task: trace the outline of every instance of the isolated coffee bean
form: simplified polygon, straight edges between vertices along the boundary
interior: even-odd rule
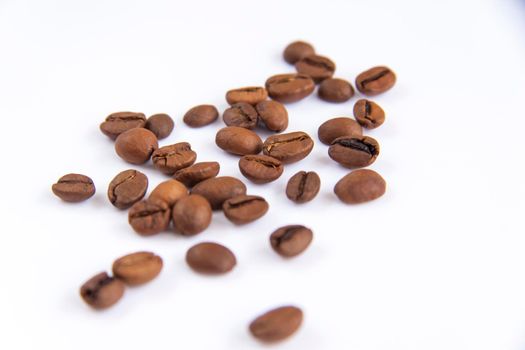
[[[125,287],[122,281],[110,276],[105,272],[101,272],[90,279],[83,284],[80,289],[80,294],[82,298],[87,304],[96,309],[104,309],[110,307],[120,300],[124,293]]]
[[[189,266],[194,270],[201,273],[212,274],[222,274],[230,271],[236,266],[236,259],[234,254],[226,247],[216,243],[208,242],[200,243],[192,247],[187,251],[186,260]]]
[[[199,162],[201,163],[196,163],[186,168],[177,171],[173,176],[174,179],[180,181],[188,187],[192,187],[198,183],[207,179],[214,177],[218,174],[220,170],[220,166],[218,162]]]
[[[175,173],[176,171],[187,167],[193,164],[197,158],[197,154],[191,149],[191,145],[185,141],[171,145],[162,147],[153,152],[152,156],[153,166],[157,169],[166,174],[171,175]]]
[[[334,140],[329,148],[328,153],[331,158],[345,167],[352,168],[365,167],[371,165],[376,159],[379,154],[380,148],[378,142],[374,139],[368,136],[354,137],[343,136]]]
[[[151,116],[147,119],[145,128],[151,131],[156,135],[157,139],[162,139],[168,137],[174,129],[174,121],[169,115],[161,113],[162,114],[155,114]]]
[[[269,77],[265,83],[269,96],[273,99],[283,103],[292,103],[303,99],[312,93],[315,87],[315,83],[310,76],[303,74],[280,74]]]
[[[150,158],[152,154],[158,147],[158,143],[157,138],[154,133],[149,130],[142,128],[135,128],[124,132],[117,137],[115,144],[116,153],[124,160],[133,164],[142,164],[147,162]]]
[[[117,136],[126,131],[135,128],[141,128],[145,127],[146,123],[146,119],[144,113],[130,112],[117,112],[109,115],[104,122],[100,124],[100,129],[104,134],[112,139],[116,139]]]
[[[295,63],[295,67],[298,73],[310,76],[317,84],[325,79],[332,77],[334,73],[336,68],[335,63],[328,58],[323,56],[317,55],[311,55],[303,58]]]
[[[148,179],[146,175],[134,169],[130,169],[121,172],[115,176],[108,186],[107,194],[110,202],[116,207],[120,209],[126,209],[130,207],[135,203],[143,198],[148,188]]]
[[[254,107],[250,104],[243,102],[234,104],[229,108],[224,111],[223,115],[223,119],[224,123],[228,126],[233,126],[245,128],[249,129],[253,129],[257,124],[258,116],[257,112]]]
[[[266,139],[263,145],[263,153],[279,160],[284,163],[290,163],[298,161],[306,157],[310,153],[313,148],[314,143],[310,136],[303,132],[292,132],[287,134],[272,135]]]
[[[186,112],[183,118],[184,123],[191,127],[201,127],[212,123],[219,117],[219,113],[216,107],[212,105],[199,105],[192,108]]]
[[[396,77],[393,71],[387,67],[381,66],[377,66],[379,67],[374,67],[358,75],[356,79],[356,86],[359,91],[364,94],[371,96],[379,94],[384,92],[392,88],[396,81]]]
[[[301,41],[295,41],[288,45],[283,52],[283,56],[286,62],[291,63],[289,64],[294,64],[301,59],[305,57],[310,56],[315,54],[315,50],[311,44]]]
[[[279,228],[270,235],[270,243],[273,249],[280,255],[286,257],[292,257],[300,254],[309,246],[313,238],[313,232],[309,229],[301,225],[290,225]]]
[[[226,98],[227,102],[231,105],[242,102],[254,105],[258,103],[267,99],[268,97],[268,93],[264,87],[244,87],[242,88],[235,89],[227,91]]]
[[[163,182],[156,186],[150,194],[148,199],[154,199],[163,201],[171,207],[180,199],[188,195],[188,190],[184,184],[174,179],[170,179]]]
[[[348,101],[354,94],[354,89],[348,81],[342,79],[334,78],[329,78],[322,81],[319,87],[318,92],[318,96],[323,100],[329,102],[333,102],[337,103],[344,102]]]
[[[54,194],[63,200],[69,202],[80,202],[85,200],[91,197],[95,194],[96,189],[92,179],[84,175],[71,173],[63,176],[56,183],[52,185],[52,190]]]
[[[310,172],[300,171],[289,179],[286,189],[286,196],[291,200],[296,203],[305,203],[310,201],[315,198],[318,193],[320,189],[320,179],[317,173],[312,171]]]
[[[379,105],[372,101],[365,99],[361,99],[356,102],[354,106],[353,111],[354,116],[359,124],[368,129],[373,129],[378,127],[384,123],[385,118],[385,114],[383,110]]]
[[[302,323],[303,318],[303,314],[302,310],[294,306],[284,306],[269,311],[256,318],[249,326],[249,329],[252,335],[259,340],[265,342],[271,342],[280,341],[290,336],[298,330]]]
[[[200,195],[192,194],[180,199],[173,208],[172,213],[172,218],[176,231],[184,235],[194,235],[203,231],[210,225],[212,217],[212,209],[207,199]]]
[[[221,129],[217,132],[215,141],[218,147],[227,152],[237,155],[256,154],[260,153],[262,146],[262,140],[255,132],[241,127],[230,126]]]
[[[318,129],[318,136],[320,141],[325,144],[329,145],[337,138],[343,136],[362,136],[362,127],[354,120],[350,118],[344,117],[337,117],[329,120],[323,123]]]
[[[270,131],[280,132],[286,129],[288,125],[288,114],[286,109],[284,105],[276,101],[268,100],[260,102],[256,106],[256,111],[259,117],[259,121]]]
[[[226,217],[232,222],[238,225],[249,223],[256,220],[264,215],[269,210],[269,205],[263,197],[251,195],[241,195],[239,196],[233,197],[227,200],[223,204],[223,211]]]
[[[114,276],[121,280],[128,285],[138,285],[146,283],[158,276],[162,269],[163,262],[160,256],[150,252],[138,252],[126,255],[114,261],[112,268]]]
[[[163,201],[155,199],[150,199],[141,201],[134,204],[129,211],[128,218],[129,223],[136,232],[144,236],[148,236],[156,234],[166,230],[168,228],[170,220],[170,214],[171,214],[169,205]]]
[[[220,177],[217,177],[202,181],[197,184],[192,188],[191,193],[201,195],[207,199],[211,205],[213,210],[220,210],[225,200],[239,195],[246,194],[246,187],[243,182],[236,178],[228,176],[224,176]]]
[[[376,199],[382,196],[386,190],[386,181],[376,172],[369,169],[360,169],[351,172],[338,181],[334,188],[334,192],[341,201],[348,204],[358,204]]]
[[[245,155],[239,161],[239,169],[244,176],[255,183],[266,183],[271,182],[277,179],[282,175],[284,168],[281,162],[277,159],[269,156],[261,155]]]

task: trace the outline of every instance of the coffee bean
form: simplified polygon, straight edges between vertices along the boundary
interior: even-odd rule
[[[337,138],[343,136],[355,136],[357,137],[362,135],[362,129],[360,125],[354,120],[350,118],[344,117],[337,117],[329,120],[323,123],[318,129],[318,136],[320,141],[325,144],[329,145]]]
[[[148,179],[146,175],[134,169],[130,169],[121,172],[115,176],[108,186],[107,194],[110,201],[114,206],[120,209],[126,209],[130,207],[135,203],[143,198],[148,188]]]
[[[209,274],[222,274],[231,271],[236,264],[236,259],[234,254],[226,247],[216,243],[208,242],[200,243],[187,250],[186,259],[189,266],[197,272]]]
[[[194,107],[187,111],[183,118],[184,123],[191,127],[201,127],[212,123],[219,117],[219,113],[216,107],[212,105],[199,105]]]
[[[385,118],[385,114],[383,110],[379,105],[372,101],[364,99],[361,99],[356,102],[354,106],[353,111],[354,116],[359,124],[368,129],[373,129],[378,127],[383,124]]]
[[[166,114],[160,113],[162,114],[155,114],[149,117],[147,120],[145,127],[154,133],[158,139],[162,139],[168,137],[174,129],[174,122],[170,116]]]
[[[268,98],[268,94],[265,88],[261,87],[245,87],[227,91],[226,98],[227,102],[231,105],[242,102],[254,105],[258,103],[267,99]]]
[[[152,154],[158,147],[156,135],[149,130],[142,128],[135,128],[124,132],[117,137],[115,144],[116,153],[124,160],[133,164],[142,164],[147,162],[150,158]]]
[[[270,235],[270,243],[273,249],[280,255],[286,257],[292,257],[300,254],[309,246],[313,238],[313,232],[309,229],[301,225],[290,225],[279,228]]]
[[[252,335],[259,340],[265,342],[271,342],[280,341],[290,336],[297,331],[302,323],[303,318],[303,314],[302,310],[294,306],[284,306],[269,311],[256,318],[249,326],[249,329]]]
[[[365,167],[371,165],[376,159],[379,154],[380,148],[378,142],[373,138],[366,136],[355,137],[349,136],[343,136],[334,140],[329,148],[328,153],[331,158],[345,167],[352,168]]]
[[[318,91],[318,95],[321,99],[325,101],[339,103],[348,101],[354,94],[354,89],[348,81],[342,79],[334,78],[330,78],[323,80],[319,87]]]
[[[253,129],[257,125],[258,115],[256,110],[252,105],[247,103],[242,102],[234,104],[229,108],[224,111],[223,115],[223,119],[224,123],[228,126],[235,126],[249,129]]]
[[[310,136],[303,132],[292,132],[290,133],[270,136],[265,141],[263,145],[263,153],[279,160],[284,163],[290,163],[298,161],[306,157],[310,153],[313,148],[314,143]]]
[[[188,190],[184,184],[174,179],[170,179],[163,182],[156,186],[150,194],[149,198],[163,201],[171,207],[179,200],[184,197],[188,195]]]
[[[264,215],[269,210],[269,205],[263,197],[251,195],[241,195],[239,196],[233,197],[227,200],[223,204],[223,210],[226,217],[232,222],[238,225],[249,223],[256,220]]]
[[[213,210],[221,210],[224,201],[235,196],[246,194],[246,187],[243,182],[236,178],[227,176],[213,178],[200,182],[192,188],[191,193],[201,195],[209,201]]]
[[[135,128],[141,128],[145,127],[146,123],[146,119],[144,113],[130,112],[117,112],[109,115],[104,122],[100,124],[100,129],[104,134],[112,139],[116,139],[118,135],[128,130]]]
[[[239,161],[239,169],[244,176],[255,183],[266,183],[271,182],[277,179],[282,175],[284,168],[281,162],[277,159],[269,156],[261,155],[245,155]]]
[[[230,126],[221,129],[217,132],[215,141],[218,147],[227,152],[237,155],[256,154],[260,153],[262,146],[262,140],[255,132],[241,127]]]
[[[207,179],[214,177],[218,174],[220,170],[220,166],[218,162],[200,162],[186,168],[177,171],[173,176],[174,179],[180,181],[188,187],[192,187],[198,183]]]
[[[377,66],[379,67],[374,67],[358,75],[356,79],[356,86],[359,91],[364,94],[371,96],[379,94],[384,92],[392,88],[396,81],[396,77],[393,71],[387,67],[381,66]]]
[[[290,103],[298,101],[308,96],[314,91],[315,83],[310,76],[303,74],[279,74],[268,78],[265,84],[268,91],[269,97],[282,103]]]
[[[386,181],[376,172],[369,169],[360,169],[351,172],[338,181],[334,188],[334,192],[341,201],[348,204],[358,204],[376,199],[382,196],[386,190]]]
[[[256,111],[259,115],[259,119],[266,128],[271,131],[280,132],[286,129],[288,125],[288,114],[286,109],[283,104],[276,101],[269,100],[260,102],[256,106]]]
[[[96,309],[104,309],[110,307],[120,300],[124,293],[125,287],[122,281],[110,276],[105,272],[101,272],[90,279],[81,286],[80,290],[80,294],[82,298],[87,304]]]
[[[294,64],[301,59],[305,57],[310,56],[315,54],[315,50],[311,44],[301,41],[295,41],[288,45],[283,52],[283,56],[286,62],[291,63],[289,64]]]
[[[170,220],[170,209],[168,204],[163,201],[155,199],[149,199],[147,200],[139,201],[132,206],[128,214],[128,220],[133,229],[138,233],[144,236],[148,236],[156,234],[166,230],[168,228]]]
[[[320,179],[317,173],[311,172],[300,171],[289,179],[286,189],[286,196],[291,200],[296,203],[305,203],[310,201],[315,198],[318,193],[320,189]]]
[[[197,155],[191,148],[190,144],[186,142],[182,142],[171,145],[162,147],[153,152],[152,159],[154,167],[164,173],[172,176],[176,171],[187,167],[191,165],[195,162]]]
[[[112,268],[114,276],[129,285],[138,285],[146,283],[152,280],[159,275],[163,266],[162,258],[151,252],[137,252],[126,255],[114,261]]]
[[[295,67],[298,73],[305,74],[309,76],[317,83],[319,83],[325,79],[332,77],[334,73],[336,68],[335,63],[328,58],[323,56],[317,55],[311,55],[303,58],[295,63]]]
[[[92,179],[84,175],[71,173],[63,176],[56,183],[52,185],[52,190],[54,194],[63,200],[69,202],[80,202],[85,200],[91,197],[95,194],[96,189]]]
[[[192,194],[180,199],[175,205],[172,212],[172,217],[175,229],[180,233],[187,236],[194,235],[203,231],[210,225],[212,217],[212,210],[210,204],[202,195]]]

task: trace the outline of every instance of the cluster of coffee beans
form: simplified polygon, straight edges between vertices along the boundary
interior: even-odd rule
[[[198,155],[187,141],[159,147],[158,140],[168,137],[174,128],[174,121],[167,114],[156,114],[146,118],[143,113],[119,112],[109,115],[100,126],[102,132],[115,141],[115,152],[125,161],[137,165],[152,161],[154,168],[171,177],[154,188],[145,200],[149,178],[137,169],[128,169],[117,174],[109,184],[107,194],[110,203],[120,209],[128,209],[128,222],[139,235],[149,236],[168,230],[171,222],[175,231],[183,235],[195,235],[205,230],[211,223],[213,210],[221,210],[232,223],[240,225],[254,221],[267,213],[270,204],[262,197],[247,194],[247,187],[241,180],[230,176],[219,176],[220,164],[214,161],[195,163]],[[314,141],[307,133],[300,131],[280,133],[288,128],[288,113],[283,103],[296,102],[310,95],[319,83],[318,96],[328,102],[347,102],[356,92],[347,80],[332,77],[336,67],[334,62],[328,58],[317,54],[310,44],[298,41],[287,46],[283,55],[287,62],[295,65],[297,73],[278,74],[267,79],[264,87],[258,86],[234,89],[226,92],[226,100],[230,106],[221,115],[226,126],[217,132],[215,141],[218,147],[229,153],[240,156],[238,165],[243,177],[256,184],[272,182],[280,177],[286,164],[299,161],[307,157],[314,147]],[[379,154],[379,143],[374,138],[363,135],[363,128],[372,129],[382,125],[386,114],[376,102],[360,98],[353,107],[354,119],[346,117],[333,118],[323,123],[318,130],[318,139],[328,146],[328,156],[342,166],[352,169],[367,167],[375,161]],[[113,277],[103,271],[82,284],[80,293],[85,302],[96,309],[103,309],[113,305],[123,296],[126,285],[138,285],[151,281],[160,273],[163,263],[160,257],[150,252],[137,252],[117,259],[112,265]],[[255,319],[249,326],[250,333],[261,341],[276,341],[288,337],[298,329],[303,319],[303,311],[295,306],[283,306],[269,311]],[[333,191],[342,202],[355,204],[373,200],[385,194],[386,183],[378,173],[367,168],[352,171],[337,182]],[[225,246],[212,242],[200,242],[187,251],[186,262],[195,271],[207,274],[222,274],[231,271],[237,263],[234,253]],[[290,225],[276,229],[269,237],[270,245],[277,254],[286,257],[293,257],[305,251],[313,239],[313,232],[303,225]],[[88,176],[77,174],[69,174],[62,177],[51,188],[60,199],[70,202],[84,201],[95,194],[95,185]],[[313,200],[320,190],[321,182],[319,175],[312,171],[299,171],[288,180],[285,197],[296,203],[304,203]],[[372,96],[389,90],[395,83],[395,75],[388,67],[374,67],[358,75],[355,84],[358,91],[367,96]],[[212,123],[220,117],[217,107],[210,105],[198,105],[186,112],[182,120],[190,127],[201,127]],[[255,131],[257,126],[278,133],[262,140]]]

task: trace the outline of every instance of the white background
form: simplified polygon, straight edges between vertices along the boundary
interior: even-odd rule
[[[0,100],[2,167],[0,255],[0,349],[258,349],[267,348],[250,337],[246,325],[267,308],[292,303],[305,310],[304,325],[295,336],[271,349],[444,350],[516,350],[525,348],[525,170],[523,153],[525,149],[523,100],[525,96],[525,2],[516,0],[436,1],[142,1],[44,1],[0,0]],[[193,130],[181,123],[184,112],[195,104],[210,103],[225,109],[224,93],[230,88],[263,84],[268,76],[294,70],[281,59],[282,48],[295,39],[307,40],[337,63],[336,76],[353,80],[358,73],[374,65],[389,65],[399,78],[394,89],[374,99],[388,112],[384,126],[369,133],[381,143],[381,154],[372,168],[384,175],[389,187],[384,197],[369,204],[350,206],[340,203],[332,192],[333,186],[347,171],[328,158],[327,147],[317,140],[317,127],[330,117],[351,115],[353,103],[329,104],[314,96],[287,106],[291,120],[287,131],[306,130],[317,142],[309,158],[288,166],[279,181],[265,185],[248,184],[249,193],[264,195],[272,207],[266,216],[252,224],[236,228],[218,211],[208,231],[189,239],[169,233],[147,238],[135,234],[127,224],[127,214],[112,207],[105,196],[108,182],[120,171],[131,167],[115,155],[112,142],[99,132],[98,125],[112,111],[168,112],[176,121],[175,131],[162,145],[188,140],[198,154],[198,161],[219,160],[222,175],[240,176],[236,159],[214,146],[214,135],[223,122]],[[138,250],[151,250],[164,257],[164,270],[153,283],[128,290],[118,305],[104,312],[94,312],[78,297],[79,286],[96,272],[109,269],[114,258]],[[198,276],[185,265],[184,254],[191,245],[206,240],[221,242],[234,250],[239,263],[232,273],[219,277]],[[280,225],[304,223],[315,231],[314,242],[302,256],[284,261],[269,248],[268,235]],[[69,171],[90,175],[98,186],[96,196],[81,204],[65,204],[51,194],[50,185]],[[301,206],[290,203],[283,194],[287,179],[299,170],[317,170],[322,179],[322,189],[315,201]],[[165,178],[148,165],[138,168],[150,177],[150,189]]]

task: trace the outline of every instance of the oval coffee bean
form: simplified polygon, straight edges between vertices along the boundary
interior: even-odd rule
[[[146,124],[146,119],[144,113],[130,112],[116,112],[118,113],[113,113],[108,116],[103,123],[100,124],[100,129],[104,134],[112,139],[116,139],[118,135],[128,130],[135,128],[143,128]]]
[[[286,62],[291,63],[289,64],[294,64],[301,59],[308,56],[315,54],[315,50],[311,44],[301,41],[295,41],[288,45],[283,52],[283,56]]]
[[[323,100],[329,102],[333,102],[338,103],[348,101],[354,94],[354,89],[348,81],[342,79],[334,78],[329,78],[324,80],[323,80],[319,87],[318,92],[318,96]]]
[[[290,225],[279,228],[270,235],[270,243],[273,249],[280,255],[286,257],[292,257],[298,255],[308,248],[313,238],[313,232],[309,229],[301,225]]]
[[[385,114],[382,108],[377,104],[375,102],[364,99],[361,99],[356,102],[354,106],[353,111],[354,116],[359,124],[368,129],[373,129],[378,127],[384,123],[385,118]]]
[[[320,189],[320,179],[317,173],[311,172],[300,171],[289,179],[286,189],[286,196],[291,200],[296,203],[305,203],[310,201],[315,198],[318,193]]]
[[[334,192],[341,201],[348,204],[358,204],[376,199],[382,196],[386,190],[386,181],[376,172],[369,169],[360,169],[351,172],[338,181],[334,188]]]
[[[286,109],[282,103],[276,101],[269,100],[260,102],[256,106],[256,111],[262,124],[270,131],[280,132],[286,129],[288,125],[288,114]]]
[[[227,102],[231,105],[242,102],[254,105],[258,103],[267,99],[268,98],[268,94],[265,88],[261,87],[244,87],[242,88],[234,89],[227,92],[226,97]]]
[[[134,128],[120,134],[116,139],[115,146],[116,153],[124,160],[133,164],[142,164],[147,162],[150,158],[152,154],[158,147],[158,143],[157,138],[154,133],[149,130],[142,128]]]
[[[396,81],[396,77],[393,71],[387,67],[381,66],[377,66],[379,67],[374,67],[358,75],[356,79],[356,86],[359,91],[364,94],[371,96],[379,94],[384,92],[392,88]]]
[[[310,153],[313,148],[314,143],[310,136],[303,132],[292,132],[290,133],[270,136],[265,141],[263,145],[263,153],[279,160],[285,163],[289,163],[298,161],[306,157]]]
[[[271,182],[277,179],[282,175],[284,168],[281,162],[277,159],[269,156],[261,155],[245,155],[239,161],[239,169],[244,176],[255,183],[266,183]]]
[[[210,204],[202,195],[192,194],[179,200],[175,205],[172,211],[172,218],[176,231],[184,235],[194,235],[203,231],[210,225],[212,217],[212,210]]]
[[[168,227],[170,220],[170,210],[169,206],[166,202],[154,199],[149,199],[147,200],[140,201],[134,204],[129,211],[128,218],[129,223],[136,232],[142,235],[147,236],[153,235],[165,231]]]
[[[101,272],[90,279],[81,286],[80,290],[80,294],[82,298],[87,304],[96,309],[104,309],[110,307],[120,300],[124,293],[125,287],[122,281],[110,276],[105,272]]]
[[[221,177],[217,177],[202,181],[193,187],[191,191],[192,194],[197,194],[201,195],[207,199],[211,205],[213,210],[220,210],[225,200],[239,195],[246,194],[246,187],[243,182],[236,178],[228,176],[223,176]]]
[[[314,81],[308,75],[302,74],[279,74],[268,78],[265,84],[268,91],[269,97],[282,103],[290,103],[298,101],[308,96],[314,91],[315,85]]]
[[[379,154],[380,148],[378,142],[374,139],[368,136],[352,137],[343,136],[334,140],[329,148],[328,153],[331,158],[345,167],[352,168],[365,167],[371,165],[376,159]]]
[[[155,114],[149,117],[146,122],[145,128],[151,131],[156,135],[157,139],[162,139],[168,137],[174,129],[174,121],[169,115],[162,113],[159,114]]]
[[[253,129],[257,124],[258,117],[257,112],[252,105],[247,103],[242,102],[234,104],[229,108],[224,111],[223,115],[223,119],[224,123],[228,126],[235,126],[249,129]]]
[[[63,200],[69,202],[80,202],[85,200],[91,197],[95,194],[96,189],[92,179],[84,175],[71,173],[63,176],[56,183],[52,185],[52,190],[54,194]]]
[[[173,176],[174,179],[180,181],[188,187],[192,187],[198,183],[207,179],[217,176],[220,170],[220,166],[218,162],[199,162],[201,163],[196,163],[186,168],[177,171]]]
[[[328,58],[323,56],[317,55],[312,55],[305,57],[295,63],[295,67],[298,73],[310,76],[317,84],[325,79],[332,77],[335,71],[335,63]]]
[[[149,196],[150,199],[160,200],[166,203],[171,207],[180,199],[188,195],[188,190],[184,184],[174,179],[170,179],[162,182],[153,189]]]
[[[133,169],[129,169],[121,172],[115,176],[109,185],[107,193],[109,199],[112,204],[119,209],[126,209],[130,207],[135,203],[143,198],[148,188],[148,179],[145,174]]]
[[[269,210],[269,205],[263,197],[251,195],[240,195],[226,200],[223,204],[223,210],[226,217],[232,222],[238,225],[249,223],[256,220],[264,215]]]
[[[231,271],[236,264],[236,259],[234,254],[226,247],[216,243],[208,242],[200,243],[187,250],[186,261],[191,268],[198,272],[209,274],[222,274]]]
[[[114,276],[121,280],[128,285],[138,285],[146,283],[158,276],[161,271],[163,266],[162,258],[151,252],[137,252],[126,255],[114,261],[112,268]]]
[[[260,153],[262,146],[262,140],[255,132],[241,127],[230,126],[221,129],[217,132],[215,141],[218,147],[227,152],[237,155],[256,154]]]
[[[362,136],[362,127],[354,120],[350,118],[344,117],[337,117],[329,120],[323,123],[318,129],[318,137],[321,142],[325,144],[329,145],[337,138],[343,136]]]
[[[282,340],[290,336],[297,331],[302,323],[303,318],[303,314],[302,310],[294,306],[284,306],[269,311],[258,317],[249,325],[249,330],[254,337],[264,342],[273,342]]]
[[[216,107],[212,105],[199,105],[192,108],[186,112],[183,118],[184,123],[191,127],[201,127],[212,123],[219,117],[219,113]]]
[[[153,152],[152,159],[154,167],[164,173],[170,175],[174,174],[176,171],[187,167],[191,165],[195,162],[197,155],[191,148],[190,144],[186,142],[182,142],[171,145],[162,147]]]

